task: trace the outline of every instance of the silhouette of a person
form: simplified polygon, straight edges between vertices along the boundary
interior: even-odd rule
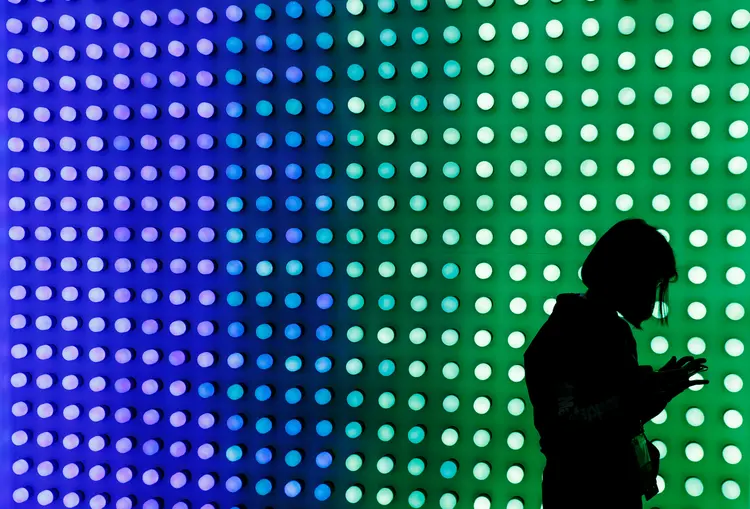
[[[657,301],[665,304],[668,284],[677,280],[676,262],[671,246],[659,231],[640,219],[629,219],[618,223],[602,236],[585,261],[581,274],[588,291],[584,294],[568,293],[558,295],[554,310],[532,341],[524,354],[527,386],[534,413],[534,423],[540,435],[540,446],[546,460],[542,483],[542,502],[545,509],[642,509],[644,496],[648,501],[659,492],[656,483],[659,465],[659,451],[645,436],[643,425],[660,413],[671,399],[690,387],[708,384],[707,380],[690,378],[706,369],[706,359],[689,356],[679,359],[674,357],[656,372],[651,366],[639,366],[635,340],[629,324],[640,330],[642,322],[651,317]],[[663,324],[667,322],[662,304],[660,315]]]

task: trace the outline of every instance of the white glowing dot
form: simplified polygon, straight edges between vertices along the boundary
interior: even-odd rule
[[[197,42],[196,47],[199,52],[204,55],[210,55],[214,50],[214,44],[209,39],[203,38]]]
[[[14,34],[18,34],[22,32],[23,28],[23,23],[19,19],[15,18],[11,18],[6,21],[6,28],[10,33]]]
[[[207,24],[211,23],[214,19],[214,13],[209,9],[205,7],[200,7],[202,8],[198,9],[196,17],[202,23]]]
[[[76,57],[76,51],[72,46],[64,45],[58,50],[58,54],[60,57],[62,59],[69,62],[74,60]]]
[[[152,58],[156,56],[157,52],[157,47],[153,43],[149,42],[143,42],[140,47],[140,51],[141,55],[147,58]]]
[[[127,467],[123,467],[117,471],[116,475],[117,481],[124,484],[131,481],[133,477],[133,471]]]
[[[99,30],[103,23],[101,17],[96,14],[90,13],[92,14],[87,15],[85,21],[87,27],[93,30]]]
[[[8,50],[7,55],[8,60],[12,63],[16,64],[20,64],[24,59],[24,55],[22,51],[13,47],[12,49]]]
[[[37,501],[40,505],[45,506],[49,505],[53,502],[55,498],[53,492],[49,490],[42,490],[37,496]]]
[[[205,474],[199,479],[198,484],[201,490],[207,491],[213,488],[215,484],[215,480],[214,477],[208,474]]]
[[[154,26],[158,21],[158,17],[156,13],[150,10],[145,10],[140,14],[140,19],[143,24],[150,27]]]
[[[129,25],[130,21],[129,15],[121,11],[117,11],[113,16],[113,23],[117,26],[121,28],[125,28]]]
[[[243,12],[241,8],[236,5],[230,5],[226,10],[226,16],[230,21],[234,22],[238,22],[242,20],[243,16]]]
[[[24,85],[23,81],[17,78],[12,78],[8,80],[7,86],[8,90],[14,93],[21,93],[24,89]],[[36,78],[39,79],[41,78]]]
[[[74,29],[76,25],[76,19],[71,16],[66,14],[61,16],[58,21],[59,27],[67,31],[70,31]]]
[[[186,76],[182,72],[178,71],[174,71],[170,73],[169,80],[172,85],[176,87],[181,87],[185,85],[186,81]]]
[[[199,115],[203,118],[209,118],[213,116],[215,112],[215,108],[211,103],[203,102],[198,105],[197,111]]]
[[[177,57],[182,57],[185,52],[185,46],[182,42],[178,41],[171,41],[168,46],[168,51],[170,55]]]
[[[186,19],[184,12],[179,9],[171,9],[168,14],[168,18],[171,23],[175,25],[182,25]]]
[[[77,86],[77,81],[72,77],[68,76],[64,76],[60,78],[59,83],[60,88],[64,90],[69,92],[74,90]]]
[[[114,45],[113,50],[114,55],[119,58],[124,59],[128,58],[131,53],[131,49],[126,43],[119,42]]]

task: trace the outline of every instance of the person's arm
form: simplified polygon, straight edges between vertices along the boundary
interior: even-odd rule
[[[661,392],[650,392],[646,391],[641,399],[637,401],[637,413],[642,424],[646,423],[661,413],[671,399],[668,396]],[[647,375],[654,372],[653,366],[643,365],[638,368],[644,371],[642,372]]]

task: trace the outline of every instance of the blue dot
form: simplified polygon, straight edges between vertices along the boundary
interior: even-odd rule
[[[297,67],[289,67],[286,72],[286,77],[288,81],[295,84],[301,82],[304,76],[302,70]]]
[[[298,180],[302,175],[303,170],[299,164],[291,163],[285,167],[285,175],[290,179],[294,180]]]
[[[300,295],[296,293],[291,293],[285,297],[285,303],[286,307],[290,309],[294,309],[299,308],[302,303],[302,299]]]
[[[290,404],[297,404],[302,399],[302,395],[301,391],[297,388],[292,388],[287,390],[285,394],[285,401]]]
[[[316,465],[320,468],[328,468],[332,463],[332,456],[329,452],[325,451],[317,455],[316,460]]]
[[[273,301],[272,295],[268,292],[263,291],[256,295],[256,304],[260,307],[267,307],[271,305]]]
[[[238,70],[234,69],[229,69],[225,74],[225,80],[230,84],[235,86],[241,84],[243,77],[242,73]]]
[[[261,35],[256,38],[255,44],[257,49],[263,52],[269,52],[273,47],[273,40],[269,36],[265,35]]]
[[[207,398],[212,397],[215,393],[215,386],[211,383],[207,382],[202,384],[198,388],[198,393],[201,398]]]
[[[317,274],[321,277],[328,277],[332,275],[333,271],[333,265],[329,262],[325,261],[321,262],[317,265]]]
[[[152,439],[145,442],[142,447],[143,451],[146,455],[154,455],[160,450],[159,443]]]
[[[302,231],[298,228],[291,228],[286,232],[286,236],[287,241],[293,244],[296,244],[302,241],[303,236]]]
[[[329,294],[324,294],[319,296],[316,300],[317,306],[321,309],[330,309],[333,305],[333,297]]]
[[[326,180],[332,177],[333,170],[330,165],[323,163],[317,165],[315,171],[316,175],[319,179]]]
[[[318,47],[324,50],[328,50],[332,47],[334,43],[334,39],[330,34],[326,32],[322,32],[317,35],[316,39],[316,43]]]
[[[330,391],[326,389],[319,389],[315,394],[315,402],[321,405],[325,405],[329,403],[332,399],[332,395]]]
[[[228,274],[233,275],[237,275],[241,274],[244,270],[244,265],[242,261],[238,260],[232,260],[226,263],[226,270]]]
[[[272,114],[273,110],[273,104],[266,100],[260,100],[256,105],[256,111],[259,115],[264,116],[268,116]]]
[[[289,114],[294,115],[298,115],[302,112],[303,104],[297,99],[293,98],[286,101],[286,110]]]
[[[331,81],[333,77],[333,72],[331,68],[327,66],[319,66],[316,70],[316,79],[323,83],[327,83]]]
[[[320,436],[329,436],[333,429],[333,425],[331,421],[327,420],[323,420],[318,422],[316,426],[316,433]]]
[[[261,464],[266,464],[272,460],[273,455],[269,448],[263,448],[259,449],[256,453],[255,457],[257,462]]]
[[[272,334],[273,330],[270,324],[260,324],[256,329],[256,335],[259,339],[264,340],[270,338]]]
[[[325,147],[329,147],[332,145],[334,140],[333,135],[328,131],[324,130],[317,133],[316,137],[316,141],[320,146]]]
[[[235,37],[230,37],[226,42],[226,46],[229,51],[235,54],[239,54],[243,50],[244,46],[243,42],[239,38]]]
[[[274,76],[272,70],[265,68],[260,68],[256,73],[256,78],[258,82],[264,84],[268,84],[272,81]]]
[[[299,51],[303,46],[303,40],[301,36],[293,33],[287,36],[286,40],[286,44],[288,48],[294,51]]]
[[[230,164],[226,169],[226,175],[229,179],[234,180],[238,180],[242,178],[244,173],[242,167],[236,164]]]
[[[363,68],[358,64],[351,64],[347,70],[347,74],[351,80],[356,81],[360,81],[364,76],[365,72]]]
[[[331,489],[328,485],[324,484],[319,484],[314,490],[314,495],[316,499],[320,501],[324,501],[329,499],[332,493]]]
[[[227,115],[233,118],[239,118],[244,112],[244,108],[241,103],[235,102],[229,102],[226,107],[226,111]]]
[[[330,16],[333,12],[333,7],[331,3],[327,0],[321,0],[316,3],[316,12],[322,17],[326,17]]]
[[[316,360],[315,365],[316,370],[320,373],[325,373],[329,372],[332,367],[332,362],[330,358],[326,357],[322,357]]]
[[[320,228],[316,233],[316,238],[319,243],[324,244],[329,244],[333,239],[333,234],[331,230],[327,228]]]
[[[269,148],[273,145],[273,137],[268,133],[261,133],[256,136],[256,144],[258,147],[266,149]]]
[[[324,115],[328,115],[332,113],[334,106],[333,102],[327,98],[322,98],[317,101],[316,108],[318,112]]]
[[[285,201],[285,205],[287,209],[292,212],[297,212],[302,209],[303,204],[302,200],[296,196],[289,196]]]
[[[291,340],[296,340],[301,336],[302,332],[301,327],[297,324],[289,324],[285,329],[284,333],[285,337]]]
[[[256,240],[260,243],[264,244],[268,243],[273,239],[273,235],[270,229],[266,228],[259,228],[256,233]]]
[[[303,12],[303,8],[299,3],[295,1],[290,1],[286,6],[286,12],[288,16],[294,19],[298,19],[302,16]]]
[[[130,139],[126,136],[116,136],[113,142],[114,148],[119,151],[126,151],[130,149],[131,143]]]
[[[266,212],[272,209],[273,203],[271,198],[267,196],[262,196],[256,199],[256,207],[258,211]]]
[[[302,429],[302,425],[300,421],[296,419],[292,419],[286,423],[285,430],[289,436],[294,436],[300,433]]]
[[[226,138],[226,143],[229,148],[236,149],[241,148],[244,143],[243,137],[237,133],[229,133]]]
[[[244,426],[244,419],[239,415],[231,415],[227,420],[227,426],[231,431],[236,431],[240,429]]]
[[[328,325],[320,325],[316,330],[316,337],[321,341],[327,341],[331,339],[333,334],[333,329]]]
[[[231,337],[236,338],[241,337],[244,333],[245,329],[243,324],[239,322],[233,322],[228,326],[227,331]]]
[[[271,420],[267,417],[263,417],[256,422],[256,431],[261,434],[265,434],[269,432],[273,429],[273,424]]]
[[[266,21],[270,19],[273,13],[272,9],[268,5],[261,3],[256,6],[255,13],[256,17],[261,20]]]
[[[286,133],[285,140],[288,147],[296,148],[302,145],[303,139],[300,133],[293,131]]]

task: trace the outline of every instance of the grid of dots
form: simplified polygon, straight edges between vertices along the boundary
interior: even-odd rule
[[[459,507],[459,497],[476,509],[532,507],[539,499],[535,440],[523,393],[522,347],[536,322],[554,306],[549,284],[575,283],[578,260],[555,259],[567,233],[585,250],[618,213],[672,214],[676,203],[711,225],[674,218],[667,233],[683,252],[702,253],[723,233],[719,266],[690,260],[686,278],[696,287],[721,276],[726,340],[691,337],[685,345],[691,354],[725,355],[721,397],[707,404],[697,397],[673,426],[666,411],[653,421],[683,434],[689,477],[669,476],[668,438],[656,441],[668,469],[658,483],[673,503],[710,499],[720,505],[742,502],[742,428],[743,342],[732,328],[744,320],[742,254],[747,236],[736,219],[745,209],[746,159],[740,148],[749,131],[743,116],[750,90],[742,79],[750,54],[742,41],[750,16],[738,1],[678,14],[617,5],[605,23],[600,1],[472,0],[229,2],[209,5],[187,0],[176,9],[140,0],[121,6],[81,2],[10,0],[6,7],[7,199],[7,306],[10,428],[13,477],[6,500],[29,506],[147,508],[301,507],[314,503]],[[709,313],[699,296],[673,312],[701,325]],[[648,345],[654,355],[672,354],[666,336],[655,336]],[[705,421],[722,433],[722,443],[705,441]],[[578,226],[604,207],[611,211],[589,228]],[[577,199],[578,210],[559,220],[565,200]],[[525,284],[526,291],[501,289],[502,282]],[[708,200],[726,203],[723,211],[711,213]],[[708,451],[715,473],[702,466]],[[720,191],[700,182],[722,182]]]

